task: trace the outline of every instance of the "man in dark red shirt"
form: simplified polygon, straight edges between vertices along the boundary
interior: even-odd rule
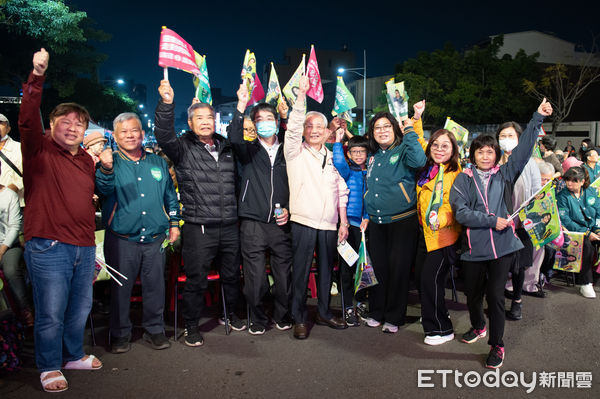
[[[50,114],[51,137],[44,136],[40,115],[40,108],[45,72],[48,66],[49,54],[42,49],[33,56],[33,70],[23,88],[23,95],[19,117],[19,127],[22,141],[23,169],[26,202],[24,230],[26,243],[25,248],[25,257],[32,283],[35,308],[35,349],[36,363],[41,373],[41,382],[45,391],[55,392],[67,390],[67,382],[60,370],[64,362],[64,368],[94,370],[102,367],[102,363],[92,355],[86,355],[83,350],[83,338],[86,320],[92,305],[92,283],[95,259],[94,222],[94,209],[92,198],[94,191],[94,165],[92,159],[80,146],[90,118],[86,109],[75,103],[60,103]]]

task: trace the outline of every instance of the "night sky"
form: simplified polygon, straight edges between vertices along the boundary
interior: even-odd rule
[[[235,95],[244,54],[247,47],[256,53],[259,68],[270,61],[282,62],[285,47],[309,47],[313,42],[316,48],[340,50],[345,45],[358,55],[356,66],[362,66],[362,49],[367,50],[367,76],[392,74],[397,63],[415,56],[420,50],[429,51],[440,48],[447,42],[451,42],[458,48],[464,48],[494,34],[533,30],[551,32],[563,39],[583,44],[591,43],[591,32],[599,33],[596,10],[589,9],[591,2],[541,2],[515,1],[442,2],[430,1],[412,2],[343,1],[339,2],[317,1],[273,1],[257,0],[244,2],[221,0],[199,1],[106,1],[66,0],[68,4],[87,12],[97,23],[96,27],[113,35],[109,42],[95,44],[98,50],[109,55],[109,60],[100,66],[99,76],[130,79],[147,85],[149,111],[153,111],[158,97],[156,89],[162,76],[162,69],[157,65],[160,28],[165,25],[179,34],[201,54],[206,54],[211,87],[222,88],[224,95]],[[193,96],[192,75],[171,69],[169,76],[175,92],[178,113],[184,111]],[[291,60],[296,66],[300,60]]]

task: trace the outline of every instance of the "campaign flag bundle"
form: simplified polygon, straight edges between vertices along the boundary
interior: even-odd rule
[[[345,85],[342,77],[338,75],[337,80],[336,93],[335,97],[334,108],[332,112],[332,115],[341,117],[346,119],[343,114],[347,113],[346,117],[350,117],[348,112],[357,105],[355,100],[353,96],[350,92]]]
[[[447,117],[444,127],[444,129],[448,130],[453,133],[458,143],[458,145],[461,149],[465,147],[468,141],[469,131],[465,128],[451,119],[450,117]]]
[[[305,69],[305,55],[303,54],[302,60],[300,64],[288,82],[283,89],[283,93],[287,99],[292,108],[297,98],[297,93],[299,89],[299,84],[300,78],[304,75]]]
[[[195,97],[199,99],[203,103],[207,103],[212,105],[212,97],[208,74],[206,62],[206,56],[202,56],[195,51],[195,59],[200,72],[199,74],[194,76],[193,83],[196,89],[195,93]]]
[[[551,242],[560,235],[561,227],[559,214],[555,198],[555,191],[551,180],[529,199],[524,203],[519,212],[519,217],[523,224],[523,226],[528,233],[535,248],[538,249]]]
[[[388,104],[389,111],[391,112],[398,121],[402,121],[408,119],[408,100],[409,98],[404,86],[404,82],[394,83],[394,78],[392,78],[385,83],[386,87],[386,97]]]
[[[195,53],[191,45],[190,45],[175,32],[165,27],[163,27],[160,38],[159,51],[159,58],[158,65],[163,68],[172,67],[195,75],[199,75],[200,71],[196,63]]]
[[[306,94],[321,104],[324,98],[324,94],[319,70],[315,52],[314,45],[311,45],[311,50],[308,62],[306,69],[306,73],[309,79],[309,89]]]
[[[571,232],[564,232],[564,242],[560,249],[558,247],[555,257],[554,269],[570,272],[579,273],[581,270],[582,265],[583,245],[585,233]]]
[[[277,74],[274,67],[273,63],[271,61],[271,70],[269,78],[267,92],[266,96],[265,101],[273,106],[277,106],[283,99],[281,90]]]
[[[366,243],[365,234],[363,230],[362,235],[361,243],[359,249],[359,254],[358,265],[356,269],[354,284],[354,290],[355,294],[361,289],[370,287],[378,284],[377,278],[376,278],[374,270],[372,266],[371,261],[366,249]]]
[[[256,59],[255,54],[248,49],[246,52],[241,73],[241,77],[246,83],[248,89],[249,101],[248,105],[251,105],[261,100],[265,95],[264,90],[256,72]]]

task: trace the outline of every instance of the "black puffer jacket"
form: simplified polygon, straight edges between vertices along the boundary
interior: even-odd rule
[[[229,224],[237,221],[237,211],[235,181],[235,161],[231,145],[225,138],[217,134],[213,136],[219,154],[217,162],[194,133],[190,131],[178,138],[174,130],[174,104],[166,104],[159,100],[155,115],[155,134],[158,144],[169,158],[174,162],[180,195],[180,200],[183,205],[182,216],[186,222],[198,224]]]

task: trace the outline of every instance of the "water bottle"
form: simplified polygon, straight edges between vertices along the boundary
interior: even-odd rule
[[[283,215],[284,212],[280,205],[280,203],[276,203],[275,206],[274,215],[276,219],[280,216]],[[279,224],[278,222],[277,224]]]

